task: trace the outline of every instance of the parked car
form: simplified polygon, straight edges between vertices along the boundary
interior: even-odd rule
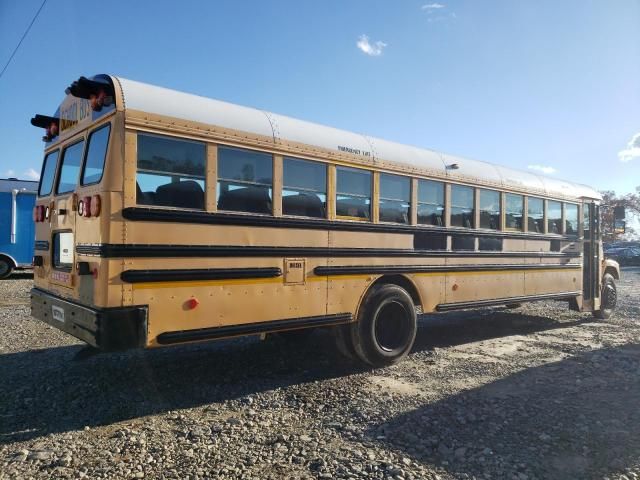
[[[605,252],[605,256],[614,260],[618,262],[622,266],[640,266],[640,247],[624,247],[622,248],[614,248],[610,249]]]

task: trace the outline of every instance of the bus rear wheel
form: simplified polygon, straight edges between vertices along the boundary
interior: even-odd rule
[[[7,259],[5,258],[1,258],[0,256],[0,279],[8,278],[11,273],[12,273],[13,267],[12,263]]]
[[[384,284],[371,290],[365,298],[359,312],[358,321],[351,325],[351,335],[354,349],[358,357],[363,361],[374,367],[381,367],[397,363],[407,355],[413,346],[417,329],[417,322],[415,308],[411,296],[402,288],[393,284]]]
[[[597,318],[604,319],[610,318],[616,306],[617,300],[617,290],[614,277],[610,274],[604,274],[601,295],[601,303],[600,310],[595,311],[594,313]]]

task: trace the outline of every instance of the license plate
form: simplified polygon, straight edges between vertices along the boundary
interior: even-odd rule
[[[64,323],[65,319],[65,313],[63,308],[56,306],[52,306],[52,317],[53,319],[58,321]]]

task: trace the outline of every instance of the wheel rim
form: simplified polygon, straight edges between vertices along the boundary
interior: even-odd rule
[[[407,313],[405,307],[399,302],[393,301],[382,306],[379,310],[375,320],[374,334],[376,342],[381,349],[386,352],[395,352],[404,348],[409,336],[409,322]]]
[[[610,284],[606,284],[604,289],[603,296],[603,301],[605,309],[614,309],[616,305],[617,299],[617,292],[614,286]]]

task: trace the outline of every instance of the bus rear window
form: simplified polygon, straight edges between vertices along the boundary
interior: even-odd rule
[[[50,194],[52,189],[55,174],[59,152],[58,150],[48,153],[44,160],[40,182],[38,193],[39,196],[45,196]]]
[[[103,172],[110,132],[110,123],[94,131],[93,131],[89,137],[87,152],[82,174],[81,185],[86,185],[100,182]]]
[[[78,180],[84,146],[84,139],[66,148],[63,153],[60,171],[56,193],[61,194],[71,192],[75,189]]]

